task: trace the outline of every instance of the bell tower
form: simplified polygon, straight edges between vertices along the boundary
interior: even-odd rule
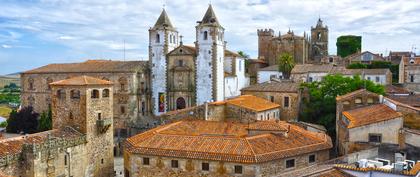
[[[311,59],[316,61],[320,61],[322,57],[327,56],[328,56],[328,26],[325,25],[324,27],[323,22],[320,17],[315,27],[311,27],[311,44],[312,46],[311,51],[312,49],[311,55]]]
[[[178,32],[173,26],[167,14],[165,9],[163,9],[162,12],[154,26],[154,27],[149,29],[149,62],[151,74],[152,100],[153,111],[154,115],[158,115],[167,111],[167,105],[166,96],[167,87],[166,68],[167,70],[166,56],[168,53],[178,46]]]
[[[224,37],[224,28],[220,24],[217,18],[211,5],[210,4],[202,20],[197,22],[198,24],[196,27],[196,43],[195,41],[196,49],[198,54],[196,62],[197,73],[196,74],[196,104],[199,105],[209,101],[219,101],[224,100],[224,67],[223,69],[224,55],[225,44]]]

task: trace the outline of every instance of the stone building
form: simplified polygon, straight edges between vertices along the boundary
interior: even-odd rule
[[[287,121],[297,121],[301,102],[301,91],[299,88],[299,83],[294,82],[290,81],[280,81],[282,82],[274,81],[262,83],[260,84],[252,85],[241,90],[242,94],[247,95],[253,95],[262,98],[266,99],[272,102],[280,105],[280,120]]]
[[[225,107],[225,118],[232,120],[240,120],[241,122],[245,122],[259,120],[280,120],[280,105],[274,103],[262,98],[251,95],[242,95],[238,97],[224,101]],[[221,104],[216,102],[216,104]]]
[[[127,139],[124,155],[125,177],[148,176],[276,176],[284,172],[305,167],[329,159],[329,150],[332,146],[331,140],[326,134],[311,132],[297,126],[281,121],[260,121],[248,124],[242,123],[195,120],[183,120],[155,128]]]
[[[183,44],[182,39],[178,40],[178,33],[170,21],[168,16],[164,9],[154,27],[149,30],[149,58],[151,74],[152,95],[151,93],[153,111],[154,115],[159,115],[165,112],[203,104],[206,102],[219,101],[232,97],[240,95],[240,89],[249,85],[249,79],[245,77],[245,59],[234,52],[226,50],[226,42],[224,36],[224,29],[218,20],[211,5],[210,4],[202,20],[197,23],[196,30],[196,40],[194,46],[188,46]]]
[[[413,54],[415,54],[415,53],[408,51],[390,51],[388,56],[387,59],[389,61],[393,64],[398,65],[400,64],[402,57],[409,57]]]
[[[374,61],[386,61],[388,60],[381,55],[377,54],[373,54],[372,52],[366,51],[364,52],[358,52],[348,56],[344,58],[349,64],[358,63],[366,64],[370,64]]]
[[[294,32],[289,30],[286,34],[282,35],[279,33],[278,37],[274,34],[274,30],[270,29],[262,29],[257,31],[258,37],[258,58],[263,60],[270,65],[276,65],[278,61],[278,57],[282,54],[287,53],[293,56],[296,63],[300,64],[309,63],[320,62],[321,58],[328,55],[328,27],[323,25],[322,19],[318,19],[318,21],[315,27],[311,27],[311,34],[310,36],[305,33],[301,36],[295,35]]]
[[[143,127],[147,127],[148,124],[153,124],[150,120],[151,115],[150,83],[147,61],[121,61],[99,60],[90,60],[80,63],[51,64],[21,73],[22,86],[21,97],[21,102],[22,106],[32,106],[36,112],[40,113],[48,110],[52,103],[51,92],[52,94],[50,83],[61,80],[84,75],[110,81],[114,83],[114,89],[111,93],[113,96],[113,111],[114,127],[116,131],[116,135],[120,134],[125,137],[130,128]]]
[[[399,132],[403,127],[403,121],[402,114],[396,111],[384,104],[375,104],[372,105],[342,112],[342,117],[339,117],[337,121],[338,147],[340,154],[345,154],[360,150],[370,145],[375,145],[384,143],[387,144],[392,144],[399,145]]]
[[[413,55],[409,57],[407,57],[403,56],[400,63],[399,68],[399,83],[403,84],[405,88],[406,88],[411,91],[419,93],[420,91],[420,57],[416,57]]]
[[[279,66],[277,65],[273,65],[266,67],[262,68],[257,71],[257,83],[259,84],[276,79],[278,80],[283,79],[283,74],[280,70],[279,72]]]
[[[113,168],[114,164],[113,157],[113,100],[113,82],[107,81],[85,76],[80,76],[51,83],[52,112],[53,130],[43,132],[14,138],[0,140],[0,171],[6,175],[15,176],[31,177],[74,176],[85,176],[106,177],[113,176]]]

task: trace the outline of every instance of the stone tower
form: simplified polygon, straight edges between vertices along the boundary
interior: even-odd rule
[[[85,146],[86,162],[81,162],[86,164],[86,176],[105,177],[113,176],[114,171],[113,168],[114,163],[113,158],[113,86],[112,82],[86,76],[80,76],[51,83],[52,93],[52,109],[53,129],[60,129],[69,126],[75,129],[86,136],[87,141]]]
[[[258,39],[258,55],[260,58],[258,59],[261,59],[269,63],[269,60],[270,44],[272,40],[275,36],[274,35],[274,30],[270,29],[259,29],[258,31],[257,29]]]
[[[152,100],[154,115],[159,115],[167,110],[166,91],[166,70],[167,66],[166,61],[166,55],[175,48],[177,47],[178,43],[178,33],[171,23],[169,18],[164,8],[153,28],[149,28],[149,57],[151,73]]]
[[[312,49],[311,55],[311,59],[316,61],[320,61],[322,57],[327,56],[328,56],[328,27],[323,25],[323,21],[319,18],[317,23],[315,27],[311,27],[311,44],[312,46],[311,51]]]
[[[210,101],[217,101],[224,100],[224,70],[223,66],[224,58],[224,50],[225,46],[224,37],[224,28],[220,24],[217,18],[211,5],[210,4],[202,20],[198,22],[198,24],[196,27],[196,41],[195,43],[198,54],[196,64],[197,71],[196,76],[196,104],[199,105],[205,102]]]

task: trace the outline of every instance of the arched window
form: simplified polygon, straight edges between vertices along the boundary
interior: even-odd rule
[[[160,35],[158,34],[156,34],[156,43],[160,43]]]
[[[91,94],[91,98],[99,98],[99,90],[93,89],[95,90],[92,90]]]
[[[47,90],[51,90],[50,82],[51,84],[53,81],[51,78],[47,78],[46,80]]]
[[[320,40],[321,38],[321,33],[319,31],[317,34],[317,39]]]
[[[204,40],[207,40],[208,38],[208,33],[209,32],[205,31],[203,37]]]
[[[172,39],[173,41],[172,35],[169,35],[169,39],[170,43],[174,43],[173,42]]]
[[[66,94],[65,90],[59,89],[61,90],[57,90],[57,98],[60,99],[65,99],[66,95]]]
[[[72,112],[69,112],[69,119],[73,119],[73,115]]]
[[[78,90],[71,90],[70,95],[71,99],[80,99],[80,91]]]
[[[110,92],[109,89],[104,89],[102,94],[103,96],[101,97],[105,98],[109,97]]]
[[[173,37],[173,43],[176,43],[176,38],[174,34]]]
[[[31,90],[34,90],[34,79],[33,78],[29,78],[28,80],[29,88],[27,89]]]

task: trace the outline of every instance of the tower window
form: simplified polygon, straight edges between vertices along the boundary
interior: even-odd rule
[[[414,75],[410,75],[410,82],[414,82]]]
[[[94,89],[93,91],[92,89],[91,98],[99,98],[99,90]]]
[[[103,96],[104,98],[109,97],[109,93],[110,95],[109,91],[110,93],[109,89],[104,89],[103,92]]]
[[[209,74],[209,78],[211,78],[211,74]]]
[[[174,168],[178,168],[178,160],[171,160],[171,167]]]
[[[30,78],[29,80],[28,78],[29,86],[29,90],[34,90],[34,79]]]
[[[178,60],[178,66],[182,67],[184,64],[183,65],[183,60]]]
[[[171,34],[169,37],[170,43],[173,43],[172,39],[173,39]]]
[[[317,34],[317,39],[320,40],[321,38],[321,33],[319,31]]]
[[[72,100],[73,99],[80,99],[80,91],[78,90],[71,90],[70,95]]]
[[[156,34],[156,43],[160,43],[160,35],[158,34]]]
[[[120,109],[121,114],[125,114],[126,110],[125,112],[125,107],[123,106],[121,106]]]
[[[66,95],[65,91],[60,89],[60,90],[57,91],[57,97],[60,99],[65,99]]]
[[[208,33],[209,32],[205,31],[203,37],[204,40],[208,40]]]
[[[287,96],[285,97],[284,98],[284,106],[285,108],[289,107],[289,97]]]
[[[64,165],[67,166],[67,155],[65,155],[64,158]]]

